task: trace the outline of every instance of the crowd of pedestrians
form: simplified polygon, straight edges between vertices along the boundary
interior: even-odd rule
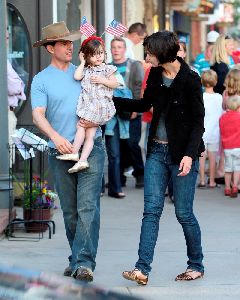
[[[192,67],[186,62],[187,51],[186,42],[182,41],[175,33],[168,31],[160,31],[147,37],[146,25],[137,22],[130,26],[125,38],[116,37],[111,40],[111,61],[105,65],[105,45],[101,38],[93,36],[83,41],[79,53],[80,62],[78,68],[71,63],[73,51],[73,41],[80,39],[79,31],[70,32],[63,21],[43,27],[43,39],[35,43],[34,47],[44,46],[51,59],[50,65],[35,76],[32,83],[31,94],[34,124],[49,137],[49,165],[54,176],[55,184],[61,203],[67,236],[71,251],[68,265],[64,272],[64,276],[71,276],[79,280],[92,281],[98,244],[100,221],[100,196],[106,187],[108,196],[115,198],[125,198],[123,187],[127,184],[126,170],[132,166],[136,188],[144,188],[144,208],[137,262],[132,270],[123,272],[123,277],[143,285],[147,284],[159,228],[159,222],[163,209],[167,189],[174,205],[177,219],[182,227],[187,247],[187,267],[184,272],[176,276],[176,280],[193,280],[203,277],[204,273],[200,226],[193,212],[193,202],[200,161],[199,188],[216,188],[218,184],[217,180],[225,174],[225,196],[237,197],[240,173],[240,141],[239,137],[240,113],[239,70],[234,65],[234,61],[231,55],[234,49],[232,38],[213,31],[208,33],[206,51],[199,55]],[[144,63],[134,59],[133,46],[143,42],[145,57]],[[105,155],[103,139],[105,139],[108,161],[108,177],[103,180],[103,172]],[[208,171],[209,179],[205,179]]]

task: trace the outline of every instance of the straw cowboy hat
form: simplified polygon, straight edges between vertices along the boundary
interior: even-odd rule
[[[52,24],[51,24],[43,28],[42,29],[42,40],[38,41],[32,45],[34,46],[32,47],[38,47],[43,45],[49,42],[58,41],[74,41],[80,39],[81,35],[81,34],[79,30],[70,32],[65,23],[64,21]]]

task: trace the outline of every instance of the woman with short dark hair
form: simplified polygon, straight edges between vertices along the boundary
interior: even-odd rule
[[[201,233],[199,225],[193,213],[193,204],[195,188],[199,165],[198,158],[204,150],[202,138],[204,131],[204,107],[203,103],[201,81],[199,77],[181,58],[176,56],[179,49],[179,42],[177,36],[171,31],[162,31],[153,34],[145,39],[143,44],[147,55],[146,59],[152,66],[147,82],[147,87],[141,100],[134,100],[130,101],[119,98],[114,99],[117,110],[124,110],[141,112],[147,111],[153,106],[153,115],[148,142],[147,156],[144,175],[144,209],[138,254],[139,258],[133,270],[123,272],[123,277],[143,285],[147,284],[155,247],[158,235],[159,223],[164,204],[165,190],[171,177],[173,182],[174,203],[176,216],[183,229],[186,242],[188,259],[186,271],[176,277],[176,280],[194,280],[203,276],[204,268],[202,263],[203,257],[201,243]]]

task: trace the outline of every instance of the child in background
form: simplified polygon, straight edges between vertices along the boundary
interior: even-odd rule
[[[225,79],[224,86],[225,86],[225,90],[223,94],[223,109],[226,110],[226,102],[229,96],[236,95],[240,95],[240,67],[236,65],[233,69],[229,71]]]
[[[113,93],[113,89],[119,85],[114,74],[118,69],[114,66],[104,64],[105,54],[105,49],[103,40],[100,37],[92,36],[82,42],[79,57],[81,62],[79,66],[75,71],[74,78],[81,81],[82,90],[78,100],[77,111],[77,115],[81,118],[77,124],[77,130],[73,145],[73,153],[57,156],[57,159],[64,160],[70,160],[77,161],[73,167],[68,170],[69,173],[74,173],[89,167],[87,159],[91,152],[94,144],[94,138],[98,125],[103,125],[113,117],[116,111],[112,99]],[[81,121],[85,121],[92,122],[92,126],[86,128],[81,126]],[[83,147],[80,159],[78,153],[83,143]]]
[[[227,109],[226,113],[224,113],[220,119],[220,128],[223,150],[224,150],[225,164],[225,191],[224,189],[225,196],[236,197],[238,196],[238,185],[240,177],[240,96],[234,95],[229,97],[226,101],[226,105]],[[232,189],[231,186],[231,181],[232,183]]]
[[[211,70],[207,70],[202,73],[202,84],[206,91],[203,94],[203,98],[205,110],[205,114],[204,123],[205,131],[203,137],[204,142],[206,150],[201,158],[200,156],[200,181],[198,185],[199,188],[203,188],[206,187],[205,180],[205,164],[207,156],[209,160],[209,187],[213,188],[217,186],[215,182],[216,155],[219,150],[220,133],[219,128],[219,119],[222,114],[222,95],[215,93],[213,89],[217,82],[217,75],[215,71]]]

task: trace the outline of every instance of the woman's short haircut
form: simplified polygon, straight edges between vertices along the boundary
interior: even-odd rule
[[[167,63],[172,62],[176,59],[177,55],[177,53],[179,50],[179,42],[178,38],[176,34],[170,31],[159,31],[145,38],[143,44],[144,47],[146,52],[157,57],[159,64],[163,64]]]
[[[201,76],[202,84],[205,87],[215,87],[217,83],[218,78],[217,73],[213,70],[209,69],[209,70],[204,71]]]
[[[228,98],[226,101],[226,106],[229,110],[236,111],[240,106],[240,96],[238,95],[234,95],[229,97]]]

